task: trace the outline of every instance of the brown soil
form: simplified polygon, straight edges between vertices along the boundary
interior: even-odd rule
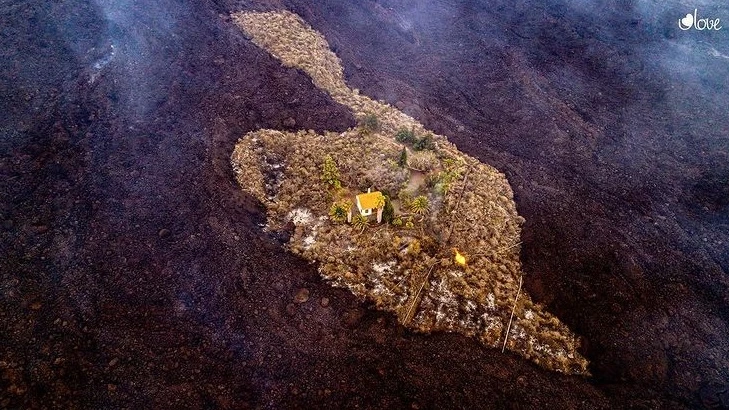
[[[162,2],[24,2],[0,5],[0,253],[0,408],[171,408],[322,407],[663,408],[727,407],[729,371],[729,251],[727,121],[726,63],[706,52],[694,58],[695,70],[675,70],[661,58],[664,43],[681,35],[664,23],[684,11],[669,6],[653,19],[624,18],[624,4],[607,4],[600,18],[562,4],[452,2],[418,2],[419,13],[404,1]],[[355,124],[348,111],[317,90],[303,73],[285,67],[247,40],[225,15],[243,8],[277,7],[281,4],[302,16],[327,38],[342,59],[349,85],[400,107],[468,153],[506,173],[514,189],[517,206],[527,221],[522,234],[526,289],[585,339],[593,379],[562,376],[455,334],[415,335],[399,327],[392,316],[368,309],[347,292],[321,282],[314,267],[281,249],[284,239],[264,233],[262,209],[236,187],[228,161],[236,139],[258,128],[341,130]]]

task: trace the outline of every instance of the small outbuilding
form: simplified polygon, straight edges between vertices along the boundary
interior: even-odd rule
[[[367,193],[358,194],[355,198],[355,203],[360,214],[361,215],[367,217],[371,215],[376,211],[377,223],[380,223],[382,219],[382,215],[385,203],[384,195],[379,191],[372,192],[369,188]],[[351,217],[347,219],[351,219]]]

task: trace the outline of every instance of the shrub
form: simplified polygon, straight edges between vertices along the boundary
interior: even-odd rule
[[[457,167],[457,163],[454,159],[450,158],[445,158],[442,160],[443,168],[449,171],[454,171]]]
[[[416,143],[417,139],[413,131],[406,128],[400,128],[395,135],[395,138],[398,142],[410,144]]]
[[[436,186],[441,180],[440,176],[440,172],[431,172],[426,175],[425,183],[428,188],[432,188]]]
[[[369,133],[375,132],[379,131],[380,127],[380,123],[378,117],[372,113],[368,113],[361,119],[360,124],[363,130]]]
[[[409,244],[408,249],[408,253],[412,255],[416,255],[420,253],[421,251],[421,245],[419,240],[415,239]]]
[[[352,220],[352,224],[354,228],[359,229],[363,231],[369,224],[369,220],[364,216],[361,215],[361,214],[357,214],[353,216]]]
[[[412,218],[413,217],[409,217],[405,223],[404,226],[406,229],[412,229],[414,228],[414,224]]]
[[[407,167],[408,162],[407,155],[407,150],[404,146],[403,148],[397,163],[399,167],[403,168]]]
[[[413,193],[410,191],[406,189],[401,189],[398,194],[398,198],[401,202],[403,207],[409,207],[410,201],[411,201],[413,197]]]
[[[431,188],[435,188],[435,191],[440,194],[445,195],[450,189],[451,184],[455,181],[459,179],[461,175],[459,171],[455,169],[446,170],[432,173],[428,174],[426,181],[427,186]]]
[[[420,241],[421,241],[421,247],[423,252],[432,255],[436,255],[440,247],[439,243],[431,236],[425,235],[427,236],[422,237]]]
[[[392,225],[398,227],[404,226],[403,225],[403,221],[401,217],[395,217],[392,221]]]
[[[413,149],[417,151],[430,150],[435,149],[435,145],[431,134],[427,134],[413,142]]]
[[[418,152],[410,156],[409,162],[409,166],[414,169],[422,171],[429,171],[435,168],[438,164],[438,160],[436,156],[431,152]]]

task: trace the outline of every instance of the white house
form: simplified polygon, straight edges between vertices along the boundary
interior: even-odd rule
[[[367,193],[363,193],[356,196],[355,202],[360,215],[367,217],[373,214],[376,209],[377,223],[381,222],[384,205],[384,195],[379,191],[372,192],[369,188]],[[351,209],[347,219],[351,222]]]

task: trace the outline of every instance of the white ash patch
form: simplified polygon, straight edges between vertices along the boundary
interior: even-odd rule
[[[433,319],[435,328],[451,331],[460,331],[467,335],[472,336],[478,332],[481,323],[479,315],[480,311],[478,304],[472,301],[464,301],[462,297],[451,290],[451,282],[452,278],[459,276],[460,272],[452,271],[438,279],[430,280],[430,288],[423,300],[418,313],[414,318],[416,322],[422,323],[427,322],[429,317]]]
[[[393,260],[381,263],[372,263],[372,268],[378,275],[389,274],[387,275],[392,274],[393,270],[394,265],[395,266],[396,262]]]
[[[397,281],[396,277],[398,272],[395,268],[396,264],[396,260],[392,260],[384,262],[372,262],[372,273],[367,276],[368,282],[368,286],[372,295],[390,305],[389,309],[399,306],[407,299],[407,294],[397,294],[398,286],[393,283]]]
[[[452,292],[448,285],[447,276],[443,276],[439,282],[435,283],[431,282],[431,290],[428,295],[433,301],[436,306],[435,319],[437,325],[442,325],[450,329],[456,328],[456,326],[458,315],[458,307],[459,305],[457,295]]]
[[[306,236],[303,240],[303,245],[304,249],[309,249],[315,242],[316,244],[316,238],[315,236],[316,232],[315,230],[308,236]]]
[[[512,338],[516,339],[525,340],[527,339],[527,334],[524,328],[516,324],[513,324],[511,328],[510,334],[509,337]]]
[[[499,328],[503,328],[503,324],[501,318],[497,316],[489,316],[488,313],[484,313],[480,318],[483,324],[483,327],[486,332]]]
[[[265,170],[264,175],[265,183],[264,188],[267,195],[267,199],[271,201],[275,200],[283,183],[285,164],[277,161],[275,157],[270,157],[264,154],[263,154],[261,166]]]
[[[288,213],[287,220],[291,220],[297,226],[310,224],[313,218],[310,210],[303,208],[296,208]]]
[[[322,267],[322,265],[320,265],[318,269],[319,274],[325,279],[330,281],[331,285],[335,287],[345,288],[346,287],[346,281],[341,277],[334,274],[327,274]]]
[[[303,245],[304,249],[308,249],[315,244],[319,229],[323,226],[324,220],[320,217],[316,223],[311,227],[309,235],[303,238]],[[310,223],[312,218],[309,218]],[[296,225],[296,222],[293,223]]]
[[[530,336],[528,340],[529,346],[530,344],[533,349],[533,350],[542,354],[546,356],[555,356],[555,352],[553,352],[551,348],[548,345],[539,343],[539,342],[535,337],[531,336]]]
[[[461,304],[462,311],[460,316],[459,325],[466,333],[466,334],[471,336],[475,334],[478,330],[479,321],[478,318],[477,304],[473,301],[469,299],[464,303]]]
[[[486,299],[486,307],[489,309],[494,309],[496,308],[495,301],[495,296],[493,293],[489,293]]]
[[[364,285],[365,284],[360,283],[346,282],[345,285],[351,292],[359,298],[364,300],[367,296],[367,290]]]
[[[375,285],[371,289],[371,293],[376,296],[385,299],[390,299],[396,296],[394,292],[387,287],[383,282],[379,281],[371,282]]]

